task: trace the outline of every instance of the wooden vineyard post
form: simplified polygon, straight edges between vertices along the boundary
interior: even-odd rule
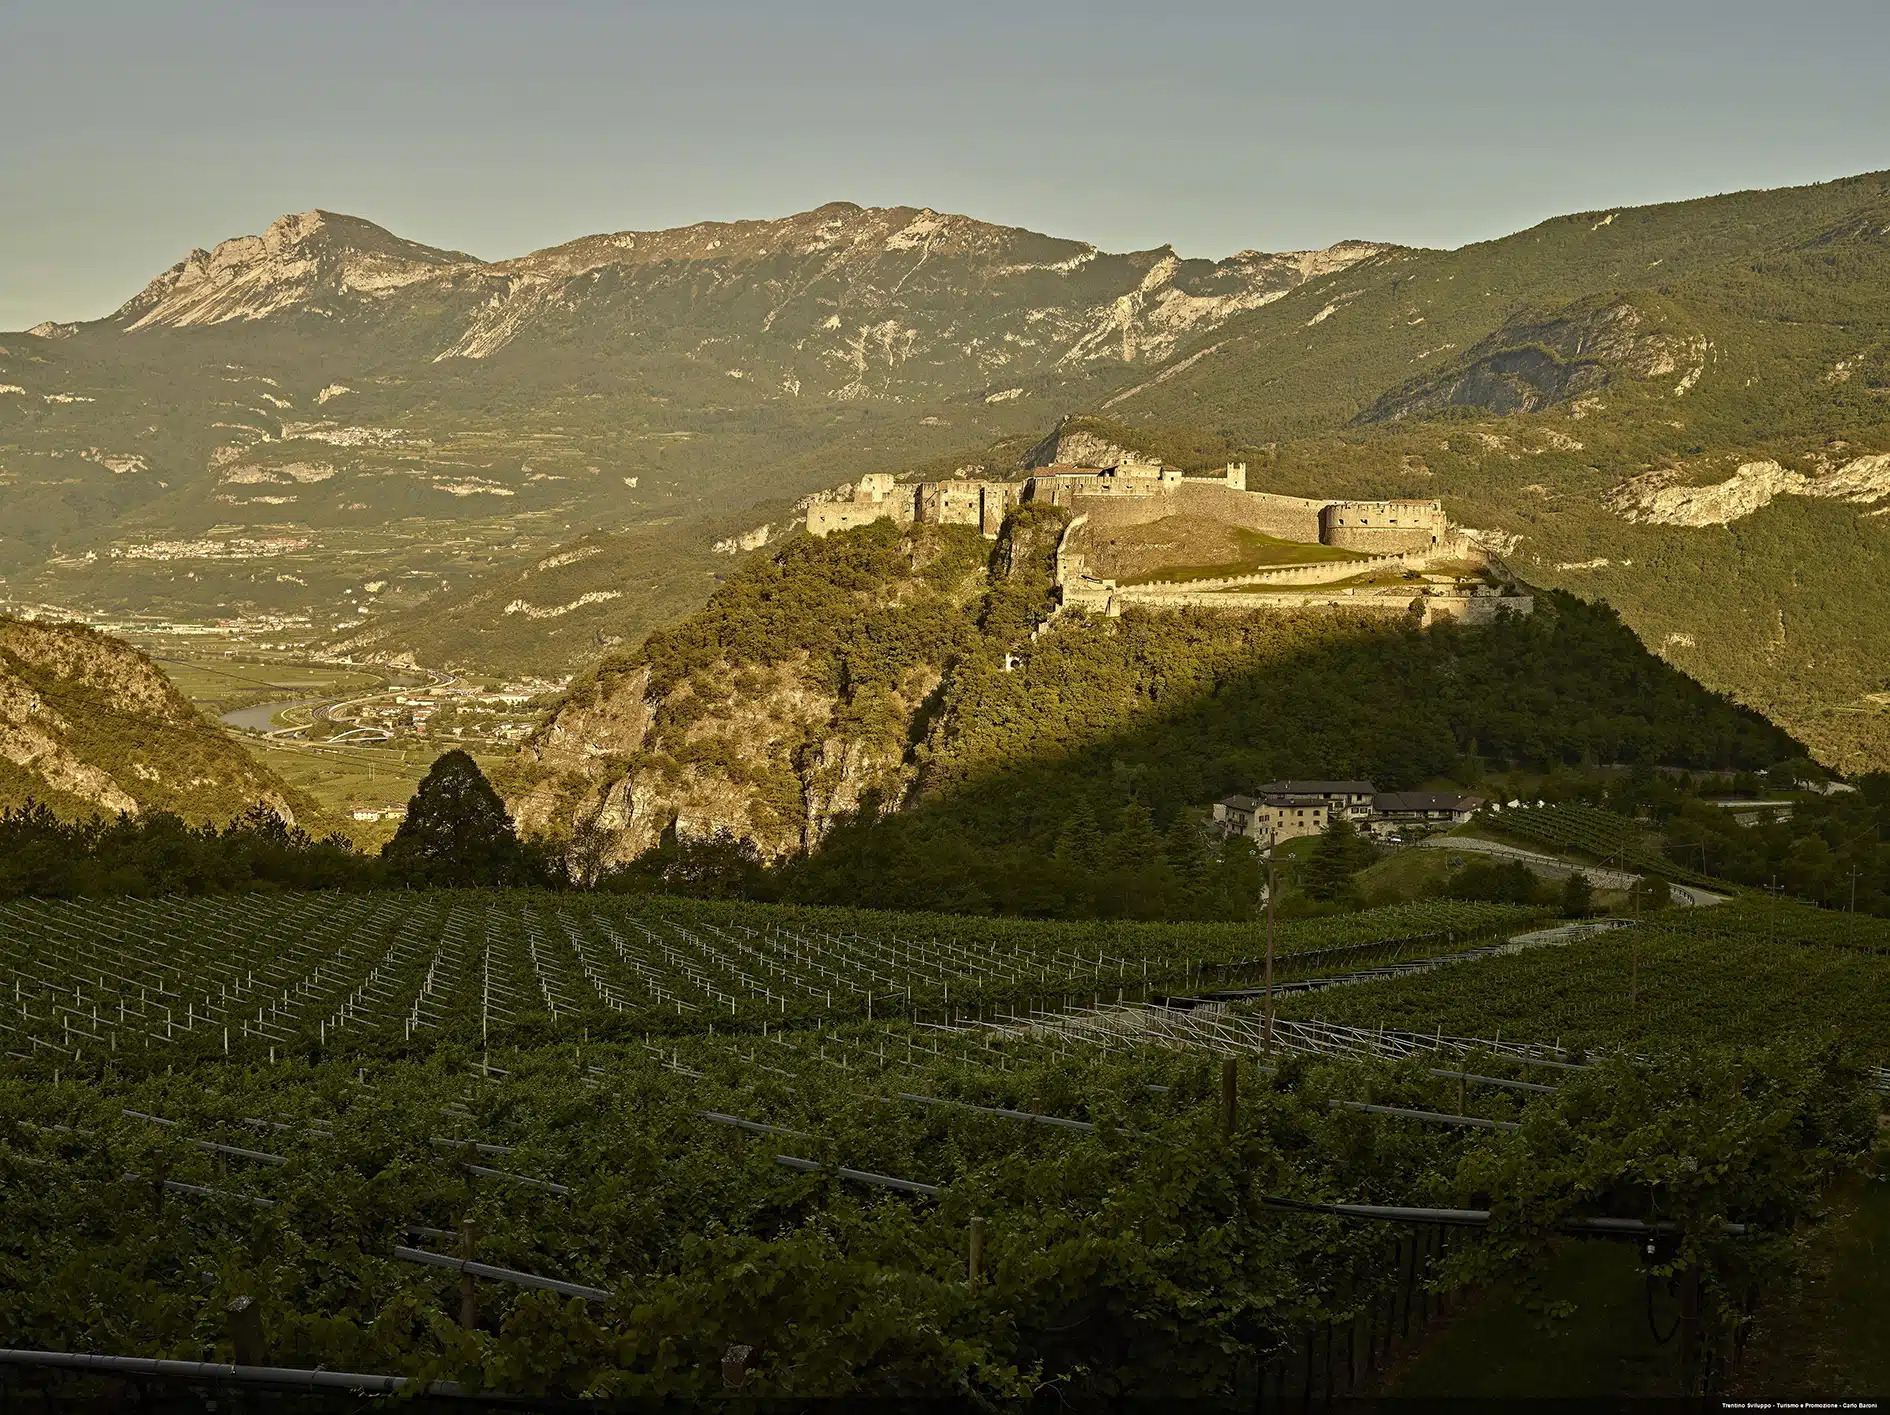
[[[477,1326],[476,1279],[472,1272],[461,1270],[461,1295],[460,1325],[470,1331]],[[460,1224],[461,1257],[468,1262],[474,1260],[476,1253],[476,1222],[470,1218],[464,1218]]]
[[[980,1216],[972,1216],[969,1221],[968,1252],[968,1284],[975,1289],[981,1284],[985,1236],[985,1219]]]
[[[1231,1141],[1236,1130],[1238,1101],[1238,1064],[1236,1058],[1223,1058],[1221,1084],[1221,1128],[1223,1141]]]
[[[261,1366],[267,1364],[267,1352],[262,1323],[260,1306],[251,1295],[238,1295],[227,1304],[226,1315],[229,1332],[234,1346],[235,1364],[245,1366]]]

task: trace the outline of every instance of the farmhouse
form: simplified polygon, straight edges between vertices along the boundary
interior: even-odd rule
[[[1212,823],[1225,835],[1244,835],[1263,843],[1277,843],[1320,832],[1333,820],[1346,819],[1379,834],[1411,826],[1447,827],[1467,821],[1485,803],[1479,795],[1430,792],[1380,792],[1368,781],[1273,781],[1260,786],[1256,795],[1232,795],[1213,804]]]
[[[1484,803],[1484,798],[1473,794],[1420,792],[1392,792],[1375,794],[1370,805],[1373,822],[1394,826],[1413,824],[1445,826],[1467,822]]]
[[[1257,797],[1231,796],[1216,803],[1213,809],[1213,819],[1225,835],[1244,835],[1264,843],[1270,841],[1276,843],[1322,832],[1336,812],[1332,803],[1315,796],[1263,795]]]
[[[1328,806],[1332,814],[1356,820],[1365,818],[1371,814],[1376,792],[1374,784],[1368,781],[1311,781],[1284,780],[1265,783],[1259,789],[1260,795],[1317,801]]]

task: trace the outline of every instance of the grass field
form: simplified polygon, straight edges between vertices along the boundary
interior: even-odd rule
[[[1318,564],[1365,559],[1364,553],[1321,544],[1288,541],[1236,527],[1189,516],[1169,516],[1150,524],[1113,530],[1094,541],[1095,572],[1119,580],[1123,585],[1222,578],[1275,567]]]
[[[205,651],[176,645],[148,643],[144,646],[179,690],[209,716],[220,717],[223,713],[271,701],[338,696],[377,690],[397,680],[373,669],[309,662],[295,655],[256,650],[228,652],[221,649]]]
[[[1633,1245],[1606,1241],[1569,1242],[1538,1275],[1540,1286],[1533,1294],[1514,1282],[1500,1283],[1475,1298],[1441,1331],[1386,1376],[1382,1393],[1396,1398],[1514,1400],[1680,1396],[1673,1351],[1654,1339],[1645,1317],[1645,1286]],[[1540,1316],[1542,1303],[1572,1303],[1573,1311],[1560,1320]]]

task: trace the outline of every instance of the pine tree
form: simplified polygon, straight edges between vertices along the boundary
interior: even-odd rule
[[[438,758],[423,779],[394,838],[383,848],[382,858],[394,878],[415,885],[442,886],[520,885],[539,882],[539,873],[516,835],[513,822],[500,798],[468,753],[455,749]]]
[[[1308,858],[1302,878],[1302,888],[1311,898],[1328,901],[1348,898],[1355,890],[1353,876],[1376,857],[1373,847],[1352,822],[1344,817],[1334,817],[1326,826]]]
[[[1587,918],[1593,909],[1593,886],[1587,875],[1578,870],[1570,874],[1564,884],[1561,897],[1561,906],[1564,916],[1573,919]]]

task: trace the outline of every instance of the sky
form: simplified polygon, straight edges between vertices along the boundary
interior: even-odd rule
[[[1883,0],[1640,0],[1636,3],[1449,0],[1278,5],[1230,0],[1007,0],[691,0],[687,3],[606,3],[602,0],[320,0],[320,4],[147,0],[0,0],[0,329],[105,315],[192,248],[263,229],[276,215],[318,207],[365,216],[404,237],[498,259],[597,232],[789,214],[835,200],[934,207],[1131,251],[1171,244],[1188,257],[1321,247],[1350,237],[1447,247],[1498,236],[1556,214],[1813,181],[1890,167],[1890,4]]]

